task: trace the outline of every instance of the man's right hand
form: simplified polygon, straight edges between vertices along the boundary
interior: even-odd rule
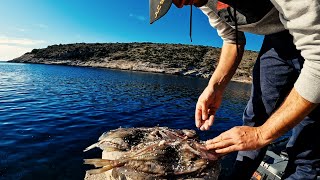
[[[214,86],[209,86],[205,88],[205,89],[198,99],[195,112],[195,121],[196,127],[203,131],[204,130],[208,130],[211,128],[209,127],[213,125],[215,114],[217,110],[220,106],[222,99],[223,90],[219,90],[214,88]]]

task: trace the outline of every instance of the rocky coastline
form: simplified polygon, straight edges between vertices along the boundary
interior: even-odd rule
[[[42,49],[33,49],[32,51],[10,61],[10,62],[21,63],[52,64],[105,68],[119,69],[123,70],[140,71],[158,73],[172,74],[198,77],[209,78],[216,66],[218,62],[221,49],[205,46],[199,46],[176,44],[135,43],[75,43],[77,44],[52,45]],[[252,68],[258,53],[253,51],[245,51],[242,62],[240,64],[232,80],[250,83],[252,81],[251,74]]]

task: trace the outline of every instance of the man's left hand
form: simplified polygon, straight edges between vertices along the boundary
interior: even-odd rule
[[[262,134],[260,127],[239,126],[231,129],[225,132],[224,132],[215,138],[210,140],[206,141],[206,148],[209,150],[215,150],[216,153],[222,154],[226,154],[235,151],[248,150],[252,150],[261,148],[267,145],[269,142],[265,141]]]

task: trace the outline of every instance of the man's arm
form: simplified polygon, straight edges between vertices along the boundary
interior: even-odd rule
[[[302,1],[282,0],[271,0],[271,1],[279,12],[279,16],[280,20],[286,29],[288,29],[294,40],[293,41],[297,49],[301,51],[301,55],[305,60],[300,74],[297,80],[294,85],[295,89],[302,97],[311,102],[316,103],[320,103],[320,92],[319,88],[320,80],[320,15],[320,7],[319,0],[306,0]]]
[[[312,103],[305,99],[293,88],[291,92],[286,99],[279,109],[260,127],[261,134],[263,139],[266,143],[270,143],[271,142],[285,133],[291,129],[299,123],[316,107],[317,107],[317,104]]]
[[[280,0],[271,0],[279,12],[280,19],[285,28],[289,30],[294,39],[294,42],[298,50],[301,50],[301,55],[304,57],[305,61],[299,77],[295,83],[294,87],[284,102],[276,112],[260,127],[245,127],[247,126],[236,127],[223,133],[215,139],[207,141],[207,148],[212,149],[217,149],[216,151],[220,153],[226,153],[239,150],[250,150],[257,149],[266,145],[292,128],[311,112],[320,102],[320,93],[319,89],[320,79],[320,53],[319,49],[320,41],[320,10],[319,1],[314,0],[302,1]]]
[[[280,107],[262,126],[258,127],[239,126],[232,129],[223,133],[217,137],[213,139],[206,142],[207,146],[206,145],[207,149],[214,149],[218,153],[224,154],[229,153],[234,151],[245,150],[252,150],[261,148],[268,144],[282,135],[292,128],[304,119],[317,105],[308,101],[298,94],[294,87],[291,92],[288,96],[284,102]]]
[[[240,62],[242,58],[244,50],[244,45],[238,45],[239,55],[237,55],[237,46],[236,44],[224,43],[222,47],[219,61],[217,66],[211,78],[210,77],[209,85],[214,86],[212,87],[217,86],[223,88],[223,90],[230,81],[239,65]]]
[[[231,79],[235,72],[242,58],[243,53],[244,49],[244,45],[238,45],[239,55],[237,55],[237,44],[224,43],[221,52],[220,59],[218,65],[213,74],[206,88],[200,96],[197,103],[195,112],[195,116],[196,126],[202,130],[208,130],[213,123],[216,110],[218,109],[221,103],[222,99],[222,95],[227,85]]]
[[[243,54],[244,46],[246,42],[245,36],[243,32],[238,32],[234,29],[228,24],[219,17],[214,10],[216,9],[214,1],[209,1],[204,6],[199,7],[208,18],[209,22],[212,27],[216,28],[219,36],[223,39],[224,43],[221,53],[220,59],[217,67],[210,80],[208,85],[200,96],[197,103],[195,113],[195,120],[196,126],[202,130],[208,130],[213,123],[215,113],[220,106],[222,99],[222,95],[224,90],[228,83],[231,79],[235,72],[238,66]],[[237,48],[236,44],[238,44],[239,53],[237,57]]]

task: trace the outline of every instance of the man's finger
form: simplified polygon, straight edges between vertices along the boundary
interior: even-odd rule
[[[203,121],[208,119],[208,108],[206,104],[207,103],[202,103],[202,119]]]
[[[210,115],[209,118],[208,122],[209,126],[212,126],[214,121],[214,115]]]
[[[218,137],[208,140],[205,142],[206,145],[213,144],[218,142],[221,141],[221,137],[219,135]]]
[[[225,140],[212,144],[210,144],[206,145],[206,148],[209,149],[214,149],[216,150],[221,149],[234,145],[233,141],[231,140],[233,139],[227,139],[229,140]]]
[[[195,111],[195,123],[197,128],[200,128],[202,123],[202,118],[201,120],[202,115],[202,111],[201,108],[198,108],[198,104]]]
[[[233,152],[239,150],[236,145],[231,145],[233,146],[229,146],[225,148],[221,149],[219,149],[215,150],[216,153],[221,154],[225,154]]]
[[[208,121],[202,121],[202,123],[200,127],[200,130],[203,131],[208,130],[207,127],[206,122]]]
[[[202,121],[203,123],[200,128],[200,130],[203,130],[201,131],[205,130],[209,130],[210,128],[210,126],[208,120],[204,121]]]
[[[208,140],[205,142],[206,146],[206,147],[210,145],[212,145],[210,146],[214,148],[213,145],[223,140],[222,134],[220,134],[220,135],[212,139]]]
[[[211,144],[219,142],[224,140],[233,139],[229,137],[227,132],[229,131],[227,131],[220,134],[220,135],[212,139],[206,141],[206,144]]]

